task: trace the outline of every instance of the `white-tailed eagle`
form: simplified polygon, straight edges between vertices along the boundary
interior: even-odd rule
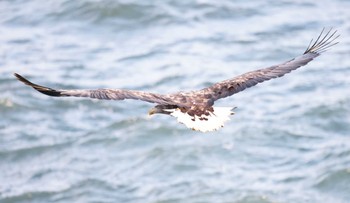
[[[177,118],[178,122],[185,124],[188,128],[204,132],[216,130],[222,127],[226,121],[230,120],[230,115],[234,114],[232,107],[214,107],[214,102],[219,99],[227,97],[244,90],[257,84],[275,78],[280,77],[300,67],[305,65],[332,46],[339,42],[334,42],[339,36],[331,29],[324,34],[324,28],[314,43],[312,39],[304,54],[280,64],[265,68],[245,73],[239,76],[216,83],[209,87],[196,91],[184,92],[180,92],[169,94],[160,94],[133,90],[117,89],[93,89],[89,90],[81,89],[74,89],[70,90],[60,89],[54,89],[35,84],[29,81],[17,73],[14,74],[20,81],[40,92],[49,96],[62,97],[72,96],[77,97],[88,97],[97,99],[114,100],[134,99],[158,104],[153,108],[149,110],[149,115],[156,114],[164,114],[173,116]]]

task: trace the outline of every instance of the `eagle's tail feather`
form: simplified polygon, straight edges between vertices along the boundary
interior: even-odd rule
[[[185,112],[183,112],[179,109],[172,109],[170,115],[176,117],[178,122],[182,123],[188,127],[189,128],[193,130],[204,132],[207,132],[217,130],[224,126],[224,123],[229,120],[230,120],[230,116],[234,114],[235,113],[231,110],[235,109],[231,107],[213,107],[214,111],[208,115],[196,116],[191,116]]]

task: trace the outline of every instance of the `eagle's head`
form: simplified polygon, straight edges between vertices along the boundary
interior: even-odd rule
[[[172,111],[170,110],[173,110],[179,107],[172,105],[156,105],[156,106],[150,109],[148,113],[149,117],[150,116],[154,114],[163,114],[170,115]]]

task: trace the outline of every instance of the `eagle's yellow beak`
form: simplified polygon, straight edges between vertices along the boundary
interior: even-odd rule
[[[157,108],[151,108],[148,112],[148,116],[151,116],[159,111],[158,110]]]

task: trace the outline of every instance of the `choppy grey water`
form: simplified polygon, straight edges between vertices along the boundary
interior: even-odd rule
[[[235,202],[239,203],[276,202],[350,202],[350,2],[346,0],[264,1],[220,1],[198,0],[180,1],[174,0],[142,1],[132,0],[110,1],[89,0],[81,1],[60,0],[52,1],[28,0],[4,1],[0,2],[0,202],[166,202]],[[219,102],[217,106],[238,106],[236,114],[222,130],[206,134],[190,131],[170,117],[158,115],[148,120],[147,112],[152,105],[136,101],[97,101],[75,98],[51,98],[40,94],[14,79],[13,72],[21,73],[37,83],[59,88],[128,88],[162,93],[199,89],[218,81],[252,70],[282,62],[303,53],[311,38],[316,37],[323,27],[335,27],[341,34],[340,43],[308,65],[282,78],[267,82]]]

